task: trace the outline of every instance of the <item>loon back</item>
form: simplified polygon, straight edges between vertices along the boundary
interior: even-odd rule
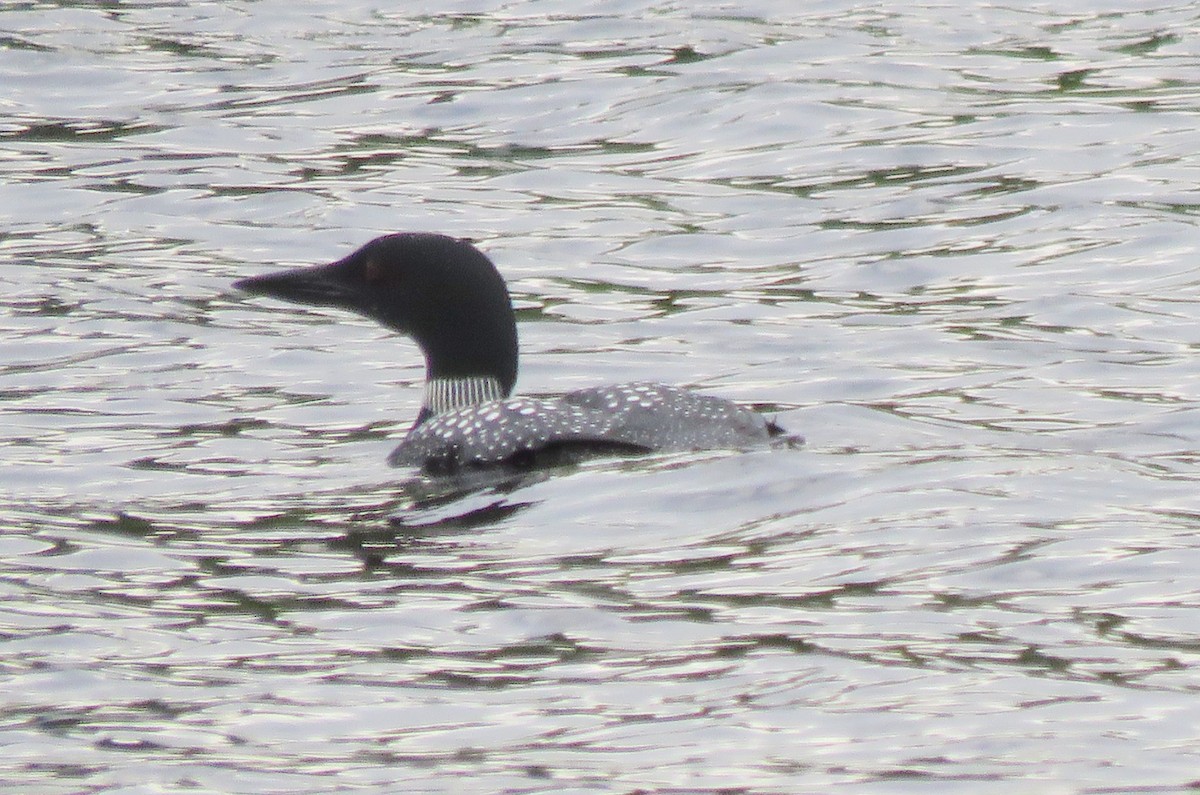
[[[660,384],[634,383],[578,390],[557,398],[509,398],[517,376],[518,350],[515,318],[506,285],[492,262],[468,241],[433,234],[405,233],[378,237],[343,259],[327,265],[292,269],[237,281],[234,286],[245,291],[305,304],[337,307],[358,312],[416,340],[426,363],[426,388],[421,410],[406,438],[387,460],[394,466],[418,466],[433,474],[493,466],[536,467],[598,454],[756,446],[784,432],[759,414],[726,400]]]
[[[719,448],[743,448],[757,445],[783,433],[778,426],[754,412],[723,399],[672,386],[650,383],[630,383],[576,390],[558,398],[508,398],[465,407],[440,415],[413,429],[387,460],[394,466],[420,466],[430,472],[451,473],[462,469],[503,465],[520,468],[555,465],[598,455]]]

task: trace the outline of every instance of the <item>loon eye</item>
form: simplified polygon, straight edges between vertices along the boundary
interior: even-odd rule
[[[363,278],[366,283],[371,284],[379,284],[385,280],[385,273],[383,268],[375,258],[369,258],[366,262],[363,271]]]

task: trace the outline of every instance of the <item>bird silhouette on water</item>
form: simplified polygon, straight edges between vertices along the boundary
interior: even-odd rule
[[[309,305],[337,307],[359,313],[414,339],[424,355],[426,366],[425,396],[413,427],[387,460],[392,466],[417,466],[434,475],[492,467],[533,468],[599,455],[728,448],[751,448],[779,439],[796,444],[774,421],[731,401],[664,384],[637,382],[579,389],[557,397],[511,397],[518,371],[518,338],[514,312],[504,280],[488,257],[466,240],[430,233],[397,233],[376,238],[343,259],[327,265],[291,269],[241,280],[234,285],[243,291]]]

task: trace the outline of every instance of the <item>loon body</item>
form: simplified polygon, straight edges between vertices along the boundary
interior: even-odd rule
[[[245,291],[305,304],[338,307],[355,311],[414,339],[424,354],[426,365],[425,397],[415,424],[387,460],[394,466],[418,466],[431,473],[453,473],[465,468],[539,466],[600,454],[758,446],[784,431],[760,415],[727,400],[661,384],[631,383],[577,390],[558,398],[510,397],[517,377],[518,349],[515,318],[506,285],[492,262],[469,242],[437,234],[401,233],[376,238],[345,258],[328,265],[293,269],[238,281],[235,286]]]

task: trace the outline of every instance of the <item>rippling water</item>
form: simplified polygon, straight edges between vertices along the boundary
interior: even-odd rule
[[[681,792],[1180,791],[1200,779],[1200,542],[1196,123],[1200,88],[1191,6],[1118,3],[879,10],[849,3],[610,4],[585,15],[559,2],[480,3],[422,17],[360,3],[9,3],[0,8],[0,303],[0,408],[3,412],[0,783],[18,792]],[[378,233],[415,228],[474,237],[507,274],[523,323],[522,391],[536,394],[637,377],[682,383],[755,404],[809,439],[805,449],[604,460],[534,479],[449,490],[382,462],[417,410],[422,369],[413,345],[339,312],[246,300],[229,283],[276,267],[333,260]]]

